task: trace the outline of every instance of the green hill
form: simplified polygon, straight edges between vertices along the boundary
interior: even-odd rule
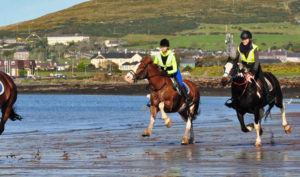
[[[27,35],[29,29],[42,35],[54,33],[81,33],[94,36],[119,37],[125,36],[131,34],[174,35],[184,31],[194,30],[203,24],[235,24],[248,23],[293,22],[300,16],[299,9],[300,5],[299,1],[291,0],[267,0],[263,1],[257,0],[217,0],[213,1],[201,0],[171,0],[167,1],[159,0],[93,0],[73,6],[67,9],[46,15],[36,19],[3,27],[0,27],[0,37],[16,35],[16,30],[21,37]]]

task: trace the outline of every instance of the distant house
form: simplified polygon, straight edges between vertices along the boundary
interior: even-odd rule
[[[51,62],[47,63],[49,62],[46,63],[42,62],[38,62],[36,65],[36,69],[38,70],[47,71],[51,70],[51,71],[55,69]]]
[[[288,53],[287,56],[287,61],[290,62],[300,63],[300,53]]]
[[[17,50],[14,54],[14,60],[29,60],[29,51],[25,50],[26,49],[20,49],[22,50]]]
[[[16,76],[16,77],[20,76],[20,71],[22,70],[26,70],[27,74],[28,75],[32,75],[36,66],[36,64],[34,60],[0,60],[0,70],[12,76]]]
[[[104,42],[105,46],[109,48],[112,47],[119,47],[119,46],[124,44],[127,42],[125,41],[111,40],[105,40]]]
[[[139,62],[135,61],[136,62],[130,62],[132,63],[128,62],[123,63],[121,67],[120,66],[120,70],[128,70],[126,71],[131,70],[135,69],[134,68]]]
[[[3,43],[8,44],[17,44],[18,42],[17,38],[6,38],[8,39],[4,39],[3,42]]]
[[[160,51],[159,49],[154,49],[150,51],[150,54],[152,57],[157,55],[161,52]]]
[[[91,65],[92,64],[96,67],[94,68],[98,68],[100,67],[104,68],[108,67],[106,65],[111,62],[116,64],[117,65],[118,65],[120,70],[124,70],[124,67],[122,67],[123,64],[127,62],[130,63],[134,62],[138,62],[142,59],[142,55],[141,54],[129,53],[98,53],[98,55],[93,57],[91,61]]]
[[[261,63],[275,63],[286,62],[287,56],[287,52],[282,50],[276,50],[274,51],[259,51],[259,58]]]
[[[180,61],[180,67],[187,67],[188,66],[194,68],[195,66],[195,60],[193,59],[184,59]]]
[[[48,43],[49,45],[62,44],[67,45],[72,42],[76,42],[87,41],[89,40],[89,36],[87,36],[79,34],[60,34],[56,35],[52,35],[47,37]]]
[[[106,47],[116,47],[120,46],[120,45],[119,41],[113,40],[105,40],[104,43]]]

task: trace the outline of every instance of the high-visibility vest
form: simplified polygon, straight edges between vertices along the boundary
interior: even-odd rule
[[[252,48],[253,47],[250,51],[247,58],[246,57],[244,54],[244,53],[241,52],[239,47],[238,46],[238,50],[241,61],[248,63],[254,63],[255,61],[255,56],[254,52],[256,48],[258,51],[258,46],[254,44],[252,44]]]
[[[174,56],[174,53],[172,51],[168,51],[167,56],[168,54],[168,57],[165,65],[164,63],[163,63],[161,55],[163,54],[160,52],[157,57],[158,57],[158,65],[165,68],[173,66],[172,65],[172,60]]]

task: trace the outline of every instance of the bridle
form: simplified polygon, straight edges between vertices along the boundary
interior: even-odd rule
[[[246,79],[243,83],[235,82],[234,79],[238,77],[237,74],[238,74],[240,70],[239,67],[236,66],[238,65],[233,65],[233,69],[232,67],[233,70],[234,66],[238,68],[237,69],[237,70],[236,74],[233,76],[231,76],[231,74],[227,72],[224,72],[224,74],[226,74],[230,79],[231,81],[232,79],[232,83],[237,86],[241,86],[240,87],[245,85],[245,86],[241,95],[240,96],[240,97],[243,96],[246,91],[247,88],[249,84],[249,81]]]
[[[141,61],[139,62],[145,66],[142,68],[140,73],[135,73],[135,71],[131,70],[128,72],[133,75],[134,82],[137,82],[137,80],[144,79],[149,79],[160,76],[162,75],[158,74],[150,76],[148,75],[149,73],[149,65],[152,63],[150,62],[146,64],[142,59]],[[149,88],[153,91],[158,91],[162,89],[166,84],[166,76],[164,79],[164,84],[159,88],[158,89],[152,88],[151,87],[150,83],[148,84],[150,85],[146,88]],[[145,71],[144,74],[145,75],[140,76],[141,71],[142,72]]]

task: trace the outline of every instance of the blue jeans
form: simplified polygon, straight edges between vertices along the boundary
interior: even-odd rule
[[[178,67],[177,71],[178,72],[174,74],[181,87],[184,86],[182,79],[181,73]]]

